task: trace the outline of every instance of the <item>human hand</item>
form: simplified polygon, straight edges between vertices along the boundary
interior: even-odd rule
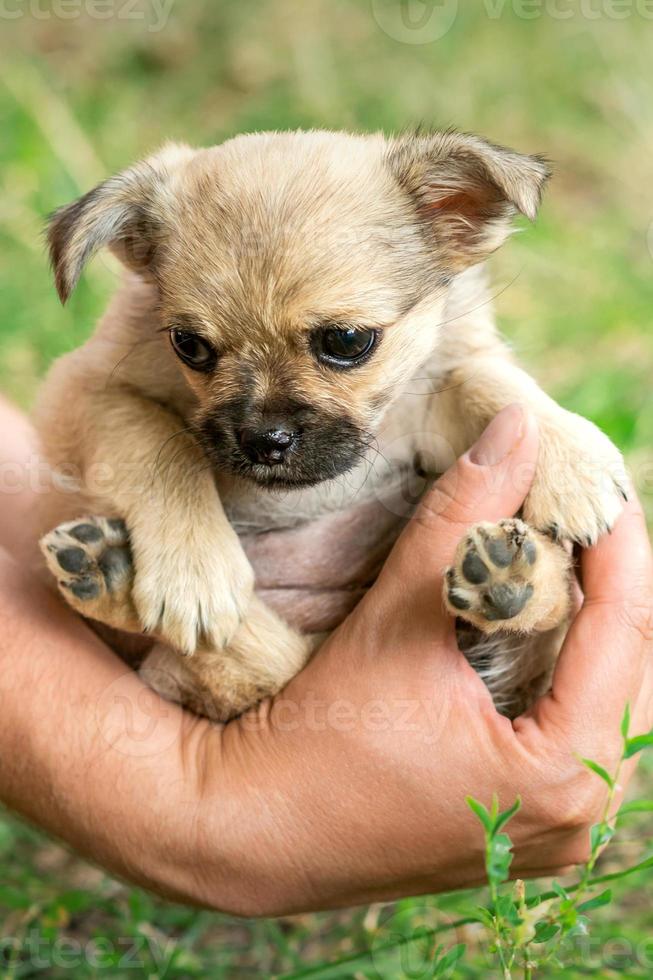
[[[552,691],[514,724],[497,714],[484,685],[456,648],[454,625],[440,604],[442,573],[469,523],[514,515],[528,490],[537,454],[537,433],[532,419],[515,407],[503,411],[485,432],[481,455],[498,462],[481,467],[468,452],[433,488],[397,544],[377,582],[343,626],[274,703],[228,725],[221,744],[221,758],[231,773],[230,791],[241,832],[236,834],[236,851],[248,854],[238,873],[239,902],[261,914],[340,905],[475,885],[484,879],[482,833],[464,802],[468,793],[488,803],[495,791],[504,807],[521,795],[523,808],[510,825],[515,847],[514,872],[522,876],[545,875],[583,860],[589,852],[589,828],[602,813],[606,787],[578,761],[588,755],[613,770],[621,748],[619,724],[627,700],[631,705],[633,733],[648,730],[653,722],[652,562],[643,516],[636,501],[631,500],[613,532],[581,558],[585,604],[571,627],[555,673]],[[195,771],[202,782],[207,814],[221,795],[223,775],[212,768],[210,752]],[[216,869],[204,847],[200,873],[209,897]],[[621,780],[620,797],[632,770],[632,763]]]
[[[441,575],[468,523],[512,515],[525,497],[537,452],[537,436],[530,418],[517,438],[514,413],[505,412],[485,436],[496,452],[501,440],[516,443],[496,466],[477,466],[467,453],[430,493],[395,548],[375,586],[317,656],[277,699],[221,728],[160,700],[55,598],[40,590],[14,559],[0,553],[0,699],[0,798],[113,872],[169,896],[246,915],[332,906],[472,885],[483,878],[482,838],[463,801],[467,792],[487,801],[494,791],[506,805],[520,792],[525,805],[510,827],[516,846],[515,873],[541,875],[582,859],[587,853],[588,827],[603,806],[602,783],[577,763],[575,752],[612,765],[619,749],[619,721],[626,699],[631,701],[634,733],[651,726],[651,560],[642,515],[636,503],[630,503],[613,533],[583,557],[584,607],[572,627],[555,676],[553,691],[514,725],[497,715],[485,688],[456,648],[453,624],[440,607]]]

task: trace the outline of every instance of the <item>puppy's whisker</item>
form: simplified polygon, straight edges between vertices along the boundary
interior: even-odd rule
[[[185,426],[178,430],[177,430],[165,439],[159,448],[155,461],[155,466],[159,460],[162,453],[168,444],[173,440],[184,434],[193,434],[193,429],[189,426]]]
[[[418,392],[412,392],[404,391],[403,393],[412,397],[433,396],[461,388],[466,384],[474,380],[478,372],[471,372],[462,380],[443,385],[430,391]],[[412,381],[429,380],[435,380],[433,379],[416,377],[411,379]]]
[[[198,477],[206,473],[212,473],[213,469],[209,463],[195,462],[187,469],[186,474],[194,477]],[[167,493],[167,478],[164,487],[164,498]]]
[[[391,463],[379,447],[378,441],[377,437],[371,435],[370,437],[369,448],[373,449],[377,457],[381,457],[390,469],[391,467]]]
[[[187,468],[185,475],[198,480],[206,473],[213,473],[212,467],[208,464],[201,463],[196,461]],[[165,503],[167,504],[168,496],[168,479],[167,475],[163,487],[162,496]]]
[[[162,454],[168,445],[175,439],[183,435],[192,434],[193,431],[191,427],[186,426],[176,431],[166,438],[159,448],[152,467],[152,475],[151,479],[152,485],[158,474]],[[187,450],[194,449],[193,445],[182,446],[181,452]],[[177,457],[180,453],[176,453],[168,463],[168,468]]]
[[[369,458],[366,451],[370,448],[375,449],[371,444],[372,437],[369,435],[367,443],[361,443],[361,450],[357,450],[352,448],[351,453],[356,457],[367,467],[366,472],[363,480],[356,489],[354,487],[349,479],[344,480],[353,492],[352,501],[356,499],[365,486],[374,468],[375,461]],[[342,478],[346,478],[346,474],[342,474]],[[379,455],[379,450],[373,450]]]
[[[105,385],[105,390],[107,390],[113,381],[115,375],[119,369],[128,358],[132,354],[136,351],[137,344],[133,344],[126,354],[117,361],[108,376]]]
[[[193,448],[189,446],[183,446],[177,450],[168,462],[164,469],[158,475],[161,480],[161,484],[166,494],[168,480],[171,470],[178,459]],[[194,472],[196,467],[202,465],[199,461],[191,460],[185,472]]]
[[[515,283],[523,270],[520,269],[510,281],[494,293],[489,294],[482,302],[475,306],[467,308],[459,314],[438,322],[438,326],[445,326],[455,322],[460,319],[465,319],[471,314],[487,306],[492,306],[495,300],[499,298],[503,293]]]
[[[132,354],[144,344],[158,342],[157,338],[145,338],[145,339],[137,341],[131,344],[126,354],[123,355],[114,366],[109,374],[105,383],[105,390],[107,390],[113,380],[115,375],[119,369]],[[118,346],[119,342],[111,341]]]
[[[369,477],[373,470],[373,465],[370,461],[370,465],[368,467],[367,472],[363,480],[358,489],[355,493],[353,499],[356,500],[358,496],[362,491],[367,483]]]

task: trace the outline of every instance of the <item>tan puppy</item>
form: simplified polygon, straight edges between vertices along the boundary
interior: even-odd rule
[[[500,709],[513,715],[547,684],[569,607],[568,558],[558,541],[592,543],[613,524],[625,493],[621,455],[595,425],[556,406],[514,362],[495,331],[482,261],[507,238],[516,211],[534,219],[548,171],[543,161],[452,132],[394,139],[323,132],[244,135],[210,150],[171,145],[54,214],[49,234],[57,287],[65,302],[92,253],[109,245],[131,271],[91,340],[55,364],[42,394],[37,418],[47,457],[65,487],[45,503],[42,550],[67,602],[85,616],[123,631],[152,634],[158,641],[142,672],[161,692],[215,718],[226,719],[283,686],[306,660],[318,641],[293,631],[253,593],[254,576],[237,535],[293,526],[382,499],[401,524],[409,509],[403,488],[415,472],[439,473],[474,441],[499,408],[516,401],[529,404],[539,421],[541,444],[537,473],[521,519],[472,528],[447,575],[445,602],[460,621],[461,644],[490,687]]]

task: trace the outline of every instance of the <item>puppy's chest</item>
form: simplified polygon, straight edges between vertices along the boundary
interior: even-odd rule
[[[249,497],[221,493],[227,514],[236,530],[255,571],[257,593],[293,626],[308,633],[333,629],[350,612],[376,578],[389,552],[431,478],[416,470],[412,459],[394,464],[349,474],[349,482],[341,481],[304,491],[281,495],[259,492]]]

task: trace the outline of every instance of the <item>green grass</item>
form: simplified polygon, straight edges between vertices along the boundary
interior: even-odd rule
[[[304,126],[403,129],[415,124],[460,126],[522,149],[543,152],[554,161],[555,172],[539,222],[516,235],[494,262],[499,320],[523,362],[563,404],[596,420],[625,451],[652,517],[653,491],[653,333],[648,327],[653,298],[650,169],[653,116],[650,68],[653,49],[652,23],[634,14],[624,19],[519,19],[507,3],[499,19],[485,13],[501,5],[462,3],[455,23],[442,39],[423,45],[399,43],[380,30],[367,0],[177,2],[166,29],[154,34],[140,21],[24,17],[0,22],[0,387],[27,408],[51,359],[87,337],[116,279],[107,258],[96,259],[65,311],[60,308],[50,281],[40,235],[45,214],[171,137],[207,145],[242,130]],[[408,931],[456,919],[469,907],[469,897],[406,900],[397,905],[254,924],[166,905],[106,878],[17,820],[0,817],[0,935],[29,943],[44,938],[46,967],[21,954],[0,968],[13,977],[270,977],[377,947],[398,929]],[[646,880],[636,878],[617,887],[613,906],[596,913],[600,976],[649,977],[653,971],[653,950],[644,945],[651,920]],[[319,976],[396,978],[421,975],[397,954],[375,956]],[[456,976],[490,976],[472,926],[450,938],[471,944],[473,966],[458,966]],[[605,864],[628,859],[647,829],[644,817],[631,845],[615,845]],[[101,936],[105,941],[106,955],[76,957],[75,950]],[[582,977],[588,970],[587,960],[564,974]],[[645,789],[652,778],[648,770],[639,778]]]

